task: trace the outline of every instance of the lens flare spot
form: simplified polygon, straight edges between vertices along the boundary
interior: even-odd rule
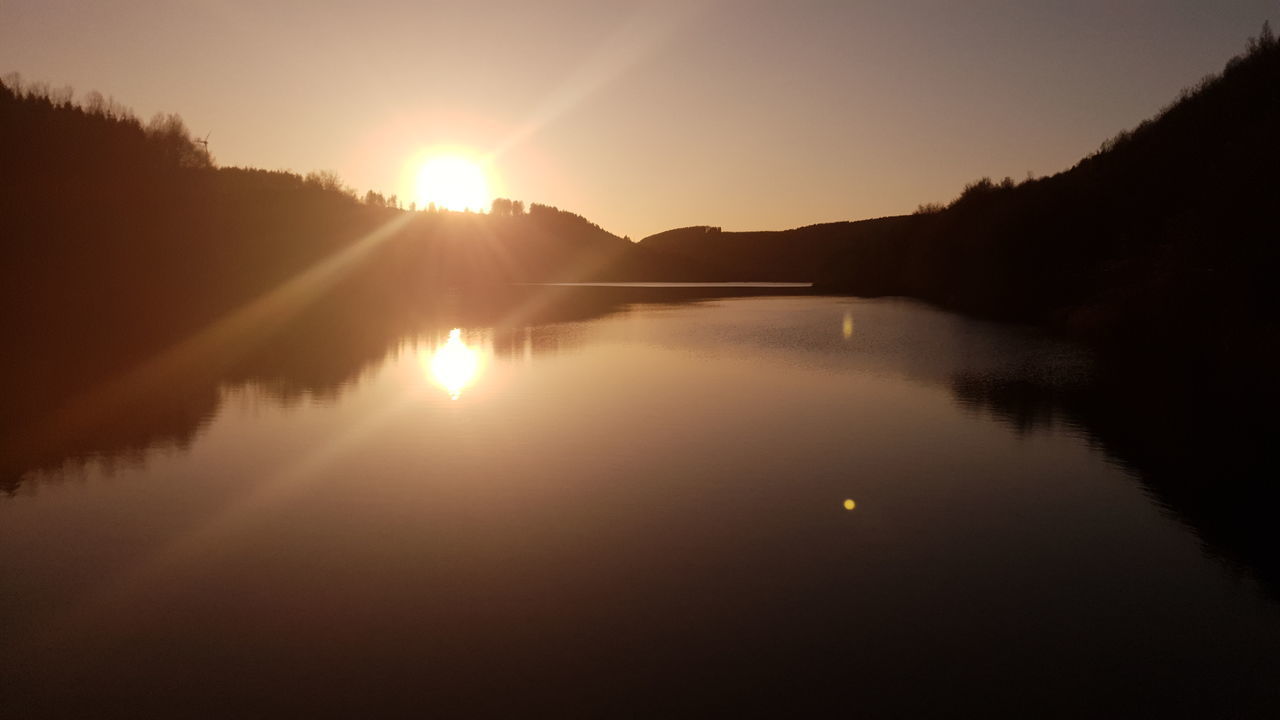
[[[855,501],[851,499],[845,499],[843,502],[843,507],[847,510],[851,511],[855,509],[856,505]]]

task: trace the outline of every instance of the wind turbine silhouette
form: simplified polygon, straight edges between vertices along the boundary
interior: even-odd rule
[[[210,130],[203,139],[198,139],[194,140],[195,143],[202,144],[205,150],[208,151],[208,139],[211,134]]]

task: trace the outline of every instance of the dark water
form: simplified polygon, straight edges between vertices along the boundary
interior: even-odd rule
[[[831,715],[852,716],[1268,716],[1280,707],[1280,607],[1252,569],[1234,562],[1073,416],[1050,404],[984,395],[980,388],[1073,388],[1093,372],[1084,352],[1029,331],[977,322],[904,301],[764,296],[673,304],[619,304],[573,317],[444,312],[356,342],[359,331],[301,335],[213,378],[123,401],[123,416],[153,418],[132,431],[123,420],[73,446],[11,461],[17,476],[0,508],[0,714],[6,717],[604,716]]]

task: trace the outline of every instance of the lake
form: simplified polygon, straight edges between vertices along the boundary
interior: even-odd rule
[[[801,296],[675,298],[653,295],[570,303],[578,312],[532,312],[526,304],[480,312],[460,299],[384,326],[372,320],[287,334],[214,373],[125,399],[100,428],[10,463],[20,471],[0,506],[0,715],[11,717],[583,716],[636,717],[774,714],[883,716],[1262,716],[1280,706],[1280,605],[1249,566],[1235,561],[1194,518],[1064,406],[1042,400],[1087,383],[1094,370],[1087,352],[1029,329],[981,322],[904,300]],[[619,292],[623,289],[561,288],[560,293]]]

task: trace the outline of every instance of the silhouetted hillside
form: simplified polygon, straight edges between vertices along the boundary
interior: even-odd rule
[[[134,299],[151,305],[171,291],[218,306],[262,291],[402,214],[371,191],[365,204],[332,173],[297,174],[238,168],[218,168],[176,115],[160,115],[146,126],[115,103],[96,100],[79,105],[70,101],[70,91],[52,92],[43,87],[25,88],[0,85],[0,178],[4,192],[0,202],[0,223],[8,241],[1,261],[7,275],[41,299],[38,306],[94,295],[98,287],[116,302]],[[416,242],[443,246],[424,253],[444,266],[467,271],[467,280],[601,279],[658,272],[648,253],[576,215],[536,203],[520,214],[419,213],[395,226],[397,238],[412,233]],[[442,256],[441,249],[457,242],[457,257]],[[447,274],[438,268],[432,273],[440,280]]]
[[[772,233],[724,233],[715,228],[685,228],[645,238],[641,244],[717,264],[721,274],[749,280],[815,280],[826,289],[864,295],[908,295],[974,314],[1046,323],[1107,345],[1146,346],[1200,345],[1235,353],[1233,360],[1262,371],[1276,356],[1277,293],[1271,287],[1278,268],[1275,209],[1280,201],[1275,182],[1280,156],[1280,48],[1267,27],[1246,54],[1232,60],[1221,75],[1206,78],[1153,119],[1105,143],[1099,151],[1063,173],[1026,182],[979,180],[948,206],[923,206],[917,215],[856,223],[835,223]]]
[[[331,172],[307,174],[216,167],[202,140],[194,139],[178,116],[161,114],[145,125],[123,107],[94,93],[81,103],[73,103],[70,89],[53,91],[9,76],[0,86],[0,225],[7,242],[0,259],[11,289],[43,308],[104,294],[114,303],[172,306],[164,301],[172,292],[215,309],[266,289],[402,215],[395,203],[370,190],[364,203]],[[463,281],[635,279],[669,272],[646,251],[572,213],[536,203],[516,214],[510,202],[502,214],[423,212],[396,224],[394,235],[437,247],[421,253],[442,265],[429,271],[439,280],[447,279],[443,266],[467,273]],[[456,245],[457,257],[442,255],[443,247]]]
[[[412,287],[486,283],[614,281],[625,280],[691,279],[689,270],[677,267],[654,252],[608,232],[578,215],[534,202],[527,213],[502,215],[462,213],[415,213],[393,243],[385,251],[396,258],[386,267],[403,274],[403,281]]]
[[[725,232],[719,227],[697,226],[666,231],[642,239],[640,246],[703,268],[703,277],[710,280],[747,281],[808,282],[825,275],[828,263],[844,251],[848,244],[899,233],[913,219],[906,217],[813,225],[786,231]]]
[[[1020,184],[978,181],[944,211],[923,214],[892,262],[852,245],[824,280],[850,290],[869,281],[888,283],[890,291],[920,296],[969,311],[1052,322],[1094,339],[1110,342],[1177,343],[1191,331],[1254,335],[1261,326],[1272,327],[1277,295],[1269,289],[1277,258],[1274,240],[1275,174],[1280,154],[1280,49],[1268,33],[1244,56],[1234,59],[1220,77],[1209,77],[1156,117],[1104,144],[1101,150],[1064,173]]]
[[[6,239],[0,261],[5,280],[0,291],[0,321],[16,342],[46,344],[56,336],[70,336],[82,345],[103,328],[136,330],[149,338],[179,333],[278,287],[314,265],[356,248],[342,269],[343,276],[360,275],[379,287],[398,277],[414,289],[424,284],[562,280],[646,279],[673,274],[653,255],[573,214],[535,203],[527,213],[496,215],[442,212],[404,213],[371,191],[365,204],[331,172],[300,174],[239,168],[217,168],[202,142],[192,138],[179,116],[161,114],[145,125],[120,105],[95,93],[77,105],[70,91],[24,85],[11,75],[0,87],[0,230]]]

